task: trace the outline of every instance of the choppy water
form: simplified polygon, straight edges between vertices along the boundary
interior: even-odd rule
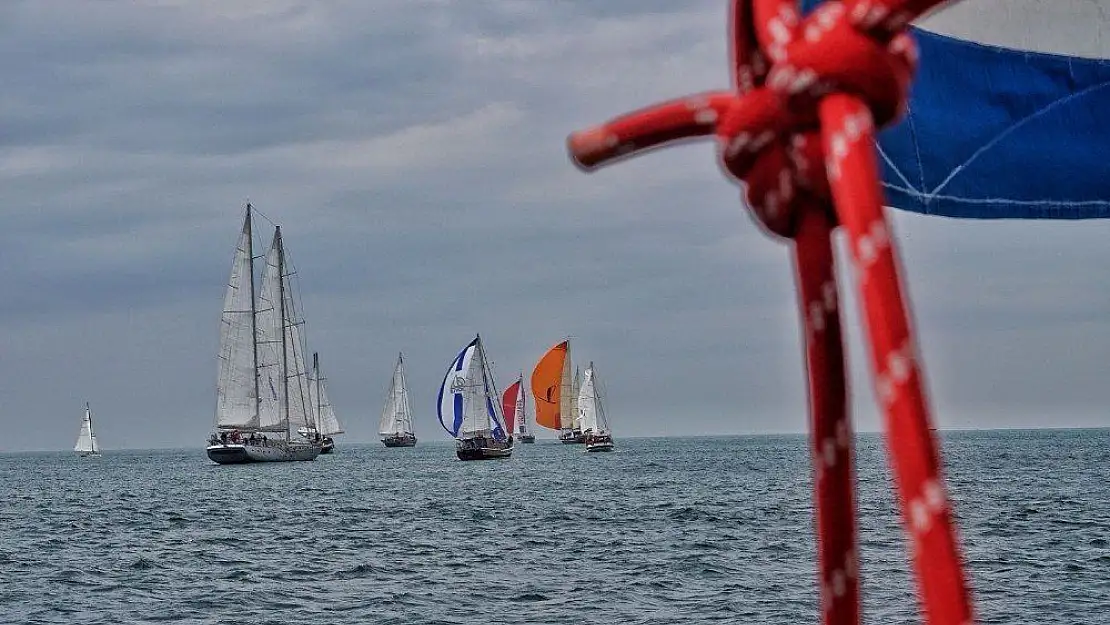
[[[508,461],[461,463],[444,442],[407,449],[344,445],[316,462],[222,467],[207,462],[202,450],[107,453],[97,461],[64,454],[0,455],[0,623],[443,623],[464,624],[815,623],[816,618],[809,468],[803,436],[618,440],[619,452],[605,456],[549,442],[523,447]],[[982,623],[1110,624],[1110,430],[945,433],[945,455]],[[896,522],[880,438],[866,435],[859,440],[865,618],[870,623],[916,623],[917,617],[900,528]]]

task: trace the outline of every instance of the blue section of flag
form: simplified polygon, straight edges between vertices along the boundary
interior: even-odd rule
[[[898,124],[880,133],[879,144],[887,204],[914,212],[965,218],[1079,219],[1110,218],[1110,125],[1104,119],[1110,109],[1110,61],[1030,52],[985,45],[914,29],[921,52],[920,66],[911,93],[908,115]],[[807,10],[819,3],[815,0],[804,0]]]

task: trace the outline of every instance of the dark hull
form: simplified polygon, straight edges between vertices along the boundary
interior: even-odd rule
[[[382,439],[383,444],[388,448],[403,447],[413,447],[416,445],[417,439],[414,435],[404,435],[400,436],[393,436]]]
[[[560,441],[564,444],[585,444],[585,436],[579,432],[574,432],[572,433],[565,433],[560,435]]]
[[[459,460],[479,460],[509,458],[512,453],[512,447],[506,448],[457,448],[456,453]]]
[[[531,444],[535,443],[535,436],[530,434],[525,435],[519,435],[519,442],[527,444]]]
[[[241,446],[231,446],[219,447],[211,446],[207,448],[207,455],[209,459],[219,464],[243,464],[252,462],[245,449]]]
[[[321,454],[329,454],[333,453],[335,446],[334,440],[330,437],[325,437],[322,442]]]

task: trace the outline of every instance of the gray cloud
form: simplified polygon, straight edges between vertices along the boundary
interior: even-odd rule
[[[723,3],[437,1],[68,3],[38,0],[0,6],[0,183],[5,188],[0,237],[0,337],[0,449],[66,448],[75,434],[84,400],[92,402],[106,447],[199,446],[212,422],[219,309],[244,200],[281,224],[300,275],[311,349],[320,350],[335,405],[353,440],[371,440],[395,353],[406,351],[422,439],[439,437],[432,400],[444,366],[475,332],[482,332],[502,386],[530,367],[549,345],[571,334],[577,359],[596,361],[605,380],[617,435],[797,431],[805,429],[803,373],[788,251],[759,232],[739,207],[739,190],[721,178],[707,144],[666,151],[587,176],[570,167],[563,148],[566,132],[653,101],[726,85]],[[1106,223],[974,223],[896,215],[940,423],[960,427],[1105,424],[1109,396],[1098,372],[1109,349]],[[861,428],[878,429],[854,313],[851,322],[854,396]]]

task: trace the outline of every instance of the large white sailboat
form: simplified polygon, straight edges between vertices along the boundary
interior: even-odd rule
[[[591,361],[582,378],[577,401],[578,421],[582,429],[587,452],[612,451],[614,446],[611,429],[606,418],[602,398],[602,393],[594,364]]]
[[[255,296],[251,205],[248,205],[226,293],[221,323],[219,373],[217,388],[216,431],[211,436],[206,450],[209,458],[220,464],[314,460],[321,451],[321,442],[306,439],[297,432],[302,428],[316,428],[306,369],[302,326],[292,289],[291,276],[282,242],[280,226],[276,227],[272,244],[266,256],[259,298]]]
[[[86,403],[86,409],[84,414],[76,443],[73,450],[83,457],[96,457],[100,455],[100,448],[93,429],[91,411],[88,403]]]
[[[452,362],[447,371],[438,394],[438,414],[441,425],[456,441],[456,453],[459,460],[474,460],[510,457],[513,449],[513,440],[506,428],[499,395],[479,336],[475,337]]]
[[[412,447],[416,445],[417,439],[414,432],[410,401],[404,369],[403,354],[399,354],[394,370],[389,389],[387,393],[380,421],[379,432],[383,444],[387,447]]]

